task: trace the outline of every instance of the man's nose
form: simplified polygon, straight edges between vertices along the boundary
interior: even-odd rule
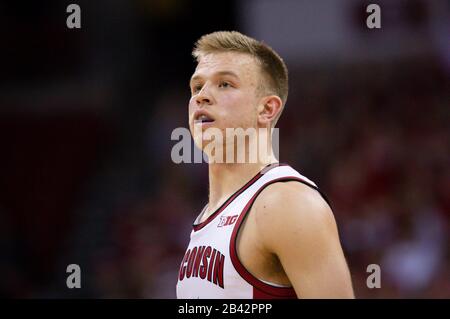
[[[207,88],[206,86],[207,85],[203,86],[199,93],[197,94],[196,99],[197,105],[202,106],[200,105],[207,104],[212,104],[212,97]]]

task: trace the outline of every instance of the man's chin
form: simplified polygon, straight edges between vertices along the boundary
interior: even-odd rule
[[[215,144],[214,145],[214,140],[207,139],[199,137],[195,138],[194,137],[194,142],[197,148],[198,148],[203,151],[208,150],[208,148],[215,147],[220,147],[220,145],[219,144]],[[211,144],[212,142],[213,144]]]

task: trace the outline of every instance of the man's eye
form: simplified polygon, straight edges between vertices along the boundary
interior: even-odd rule
[[[224,88],[231,87],[230,83],[226,82],[221,82],[219,85],[220,88]]]
[[[195,93],[199,92],[202,88],[202,86],[200,85],[195,85],[193,88],[193,92]]]

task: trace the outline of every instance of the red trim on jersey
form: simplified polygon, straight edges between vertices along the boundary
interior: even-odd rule
[[[251,274],[243,265],[238,258],[236,246],[237,242],[237,235],[241,225],[251,208],[258,195],[269,185],[277,182],[298,181],[312,187],[316,190],[315,186],[302,179],[295,176],[285,176],[270,181],[261,186],[245,206],[238,219],[231,235],[230,250],[230,256],[233,265],[241,277],[253,286],[253,298],[256,299],[279,298],[297,298],[295,291],[292,287],[279,287],[268,284],[260,280]]]
[[[261,290],[260,290],[254,286],[253,287],[253,299],[297,299],[297,297],[295,292],[292,288],[292,293],[292,294],[280,296],[267,293]],[[283,287],[278,287],[281,288]],[[291,289],[291,288],[287,288],[290,289]]]
[[[198,224],[193,224],[193,230],[196,231],[200,230],[208,224],[216,217],[238,196],[252,185],[266,173],[270,170],[276,167],[281,166],[287,166],[287,164],[278,163],[274,163],[266,166],[244,185],[239,189],[224,202],[219,208],[204,221]]]

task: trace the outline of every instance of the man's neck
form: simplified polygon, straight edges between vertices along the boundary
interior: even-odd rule
[[[252,163],[236,163],[232,164],[226,163],[209,163],[209,199],[208,208],[204,215],[209,216],[214,211],[229,197],[239,189],[266,166],[270,164],[279,162],[273,157],[262,162]]]

